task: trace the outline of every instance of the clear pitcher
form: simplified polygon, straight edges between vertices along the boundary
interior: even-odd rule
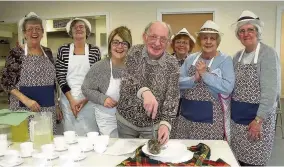
[[[33,143],[35,148],[38,149],[42,146],[40,145],[52,143],[53,137],[53,130],[52,117],[52,113],[50,112],[38,112],[40,113],[36,113],[30,122],[30,138]]]

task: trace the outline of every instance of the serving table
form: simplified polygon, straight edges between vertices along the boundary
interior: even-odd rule
[[[200,143],[203,143],[209,146],[211,150],[211,155],[210,160],[216,161],[216,160],[220,158],[232,166],[236,167],[239,166],[239,165],[231,149],[226,141],[220,140],[177,140],[188,146],[188,147],[196,145]],[[124,160],[133,155],[134,154],[130,154],[115,156],[100,154],[99,154],[94,151],[86,152],[87,158],[81,161],[77,162],[77,166],[82,166],[80,167],[89,166],[95,166],[114,167],[119,164]],[[30,158],[24,158],[24,163],[20,166],[24,167],[27,167],[34,166],[34,160],[31,156]],[[59,162],[59,159],[55,159],[50,161],[50,165],[53,166],[58,166]],[[19,144],[21,143],[13,143],[10,148],[10,149],[14,149],[19,150]],[[125,140],[126,144],[128,140],[137,140],[141,141],[141,143],[147,142],[147,139],[122,139],[120,140]],[[109,142],[109,147],[119,139],[115,138],[111,138]],[[67,150],[63,152],[59,152],[59,156],[60,155],[66,154]],[[177,139],[170,139],[172,140],[176,140]],[[136,146],[139,147],[139,145]]]

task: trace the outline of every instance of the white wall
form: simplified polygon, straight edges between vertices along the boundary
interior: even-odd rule
[[[100,39],[100,34],[102,33],[106,33],[106,19],[100,19],[96,20],[96,33],[95,31],[96,37],[96,45],[100,47],[101,46],[102,46]]]
[[[8,38],[12,38],[13,36],[13,34],[17,34],[17,26],[13,24],[0,24],[0,37]]]
[[[110,12],[110,30],[122,25],[128,26],[131,29],[133,37],[133,44],[142,43],[142,33],[144,28],[149,22],[157,19],[157,9],[163,9],[178,8],[182,9],[186,8],[190,9],[213,8],[217,10],[215,20],[220,27],[224,34],[220,47],[222,51],[232,55],[238,50],[241,46],[234,35],[234,31],[230,26],[239,16],[243,10],[251,10],[256,13],[265,24],[263,36],[263,41],[267,44],[274,47],[275,43],[276,10],[277,5],[284,5],[284,2],[247,2],[243,1],[237,2],[211,2],[213,1],[206,2],[202,1],[198,2],[125,2],[88,2],[84,1],[80,2],[59,2],[0,2],[0,20],[17,21],[26,14],[31,11],[33,11],[44,18],[49,18],[69,15],[72,16],[79,14],[85,14],[97,12]]]

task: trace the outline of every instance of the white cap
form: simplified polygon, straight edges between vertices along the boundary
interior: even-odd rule
[[[180,34],[187,35],[195,44],[196,42],[196,41],[194,37],[190,34],[186,28],[182,28],[174,37],[178,35],[182,35]]]
[[[171,38],[171,42],[175,36],[176,35],[172,35]]]
[[[265,26],[264,25],[264,24],[255,13],[254,13],[250,11],[247,10],[243,11],[239,17],[239,18],[236,23],[233,24],[244,22],[253,22],[260,26],[261,27]]]
[[[200,33],[215,33],[221,35],[222,35],[224,34],[220,32],[220,28],[219,27],[216,23],[211,20],[207,20],[200,29],[200,31],[195,33],[197,34],[195,35],[198,35]],[[211,30],[205,30],[207,29],[213,29]]]
[[[89,29],[91,33],[91,24],[87,19],[81,18],[74,18],[76,19],[71,19],[66,25],[66,30],[68,34],[69,34],[71,27],[70,27],[73,21],[78,20],[83,21]],[[87,35],[89,35],[88,33]]]
[[[18,25],[21,29],[23,32],[22,28],[23,24],[26,19],[32,18],[36,18],[41,19],[36,13],[32,12],[29,13],[22,18],[19,22]],[[44,27],[43,25],[42,27]]]

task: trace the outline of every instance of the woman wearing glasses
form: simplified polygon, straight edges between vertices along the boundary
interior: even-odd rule
[[[125,67],[125,60],[127,52],[132,44],[132,38],[130,30],[126,27],[122,26],[117,28],[112,31],[108,38],[108,54],[107,58],[95,64],[90,70],[86,76],[84,82],[82,86],[82,90],[85,96],[91,101],[95,104],[95,111],[96,119],[99,129],[100,134],[106,135],[110,135],[112,137],[118,137],[117,129],[116,112],[116,107],[120,96],[119,92],[122,73]]]
[[[174,36],[172,40],[172,44],[171,45],[174,52],[174,54],[173,54],[177,59],[179,63],[179,64],[181,67],[187,57],[191,52],[194,47],[196,41],[194,37],[188,32],[186,28],[183,28]]]
[[[56,119],[55,94],[55,78],[56,80],[54,62],[51,50],[48,48],[44,47],[40,44],[44,31],[42,24],[42,19],[34,13],[32,12],[27,15],[19,22],[19,26],[22,30],[26,43],[23,47],[19,46],[13,48],[7,58],[2,77],[1,84],[5,90],[9,93],[9,108],[12,110],[28,110],[34,112],[52,112],[53,118],[53,132],[56,133]]]
[[[255,14],[250,11],[243,11],[236,24],[236,36],[245,48],[237,53],[234,59],[234,65],[236,76],[236,82],[232,97],[231,110],[232,114],[231,129],[232,133],[231,144],[233,150],[237,158],[242,166],[259,166],[266,165],[271,155],[275,132],[275,122],[277,101],[280,94],[280,60],[275,50],[260,41],[263,27],[263,23]]]
[[[91,25],[89,21],[85,19],[80,18],[76,18],[69,21],[66,26],[66,30],[69,35],[73,38],[73,43],[64,45],[59,48],[57,57],[56,66],[56,74],[58,82],[62,92],[60,101],[64,116],[64,130],[66,131],[70,130],[75,131],[79,135],[84,135],[91,131],[98,131],[98,129],[93,111],[93,104],[82,94],[81,86],[85,77],[91,66],[101,59],[101,56],[99,48],[90,44],[87,44],[86,41],[91,31]]]

